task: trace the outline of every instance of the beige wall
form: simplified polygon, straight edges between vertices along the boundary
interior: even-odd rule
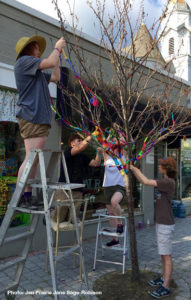
[[[42,35],[47,39],[47,46],[43,55],[44,57],[48,56],[54,47],[56,41],[61,35],[60,26],[58,21],[52,18],[25,6],[13,0],[2,0],[0,3],[0,38],[1,42],[0,57],[0,62],[5,64],[14,65],[16,56],[15,47],[17,41],[21,36]],[[114,75],[111,65],[103,48],[99,46],[99,41],[85,34],[81,34],[80,42],[80,46],[87,64],[89,65],[89,71],[92,72],[99,67],[98,61],[98,55],[100,56],[105,80],[109,82]],[[167,82],[170,84],[170,80],[164,71],[164,75],[161,73],[155,73],[149,83],[150,88],[147,89],[147,93],[152,94],[153,92],[153,86],[158,86],[158,90],[164,91],[164,85],[159,83],[163,81],[165,86]],[[73,50],[75,45],[75,39],[71,32],[69,26],[65,35],[67,41],[67,45],[76,69],[79,73],[79,65]],[[173,102],[180,88],[180,83],[177,79],[172,94],[172,100]],[[143,82],[144,82],[144,75],[147,77],[152,71],[150,68],[144,67],[144,74],[140,74]],[[188,99],[186,95],[182,98],[185,105]],[[62,62],[64,66],[68,67],[67,63],[63,58]],[[139,77],[138,73],[134,79],[135,85]],[[184,87],[188,89],[188,86]]]

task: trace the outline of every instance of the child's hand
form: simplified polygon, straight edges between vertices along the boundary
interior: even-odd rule
[[[133,165],[132,160],[130,163],[130,167],[129,167],[132,172],[135,168]]]

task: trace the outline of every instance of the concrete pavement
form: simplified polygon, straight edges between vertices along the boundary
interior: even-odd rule
[[[184,219],[176,219],[176,225],[173,244],[173,261],[174,263],[173,278],[178,286],[179,291],[177,297],[176,295],[175,300],[186,300],[191,299],[191,217],[189,216]],[[53,295],[48,294],[52,286],[50,274],[45,272],[45,252],[39,252],[37,253],[30,253],[25,265],[16,298],[20,300],[38,300],[42,299],[46,300],[50,300],[54,299]],[[75,299],[77,300],[88,299],[84,291],[87,290],[86,285],[79,281],[79,268],[73,268],[73,258],[71,254],[65,258],[65,260],[57,262],[57,275],[58,291],[61,295],[59,299],[63,300],[68,299],[68,300]],[[157,248],[155,234],[155,226],[150,226],[148,227],[137,230],[137,236],[138,250],[140,269],[148,269],[156,272],[160,272],[161,268],[160,256],[157,253]],[[83,242],[86,266],[90,288],[91,289],[94,281],[102,275],[108,272],[116,270],[121,270],[121,266],[102,263],[97,262],[96,271],[92,271],[95,243],[95,239],[90,239]],[[0,282],[8,283],[14,270],[6,270],[0,274]],[[108,260],[114,259],[120,261],[122,260],[122,255],[120,256],[118,251],[114,251],[108,250]],[[127,261],[127,268],[130,268],[130,261]],[[5,295],[0,295],[1,300],[5,299]],[[93,300],[97,299],[96,295],[91,297]]]

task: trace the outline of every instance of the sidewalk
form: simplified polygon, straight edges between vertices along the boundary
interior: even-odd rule
[[[174,299],[179,300],[186,300],[191,299],[191,218],[190,216],[184,219],[176,219],[176,225],[173,246],[173,256],[174,266],[173,277],[179,289],[179,295]],[[31,253],[27,260],[25,266],[16,298],[20,300],[41,300],[39,299],[50,300],[54,299],[53,296],[49,296],[48,291],[52,289],[51,275],[45,272],[45,252],[39,253]],[[60,297],[61,300],[82,299],[87,299],[87,298],[82,291],[87,290],[85,284],[79,281],[79,268],[73,269],[73,258],[71,254],[63,261],[58,262],[57,267],[57,275],[58,291],[64,293]],[[156,272],[160,272],[161,268],[160,256],[157,253],[155,234],[155,226],[150,226],[150,227],[137,230],[138,249],[140,269],[148,269]],[[97,263],[95,271],[92,271],[95,243],[95,239],[84,241],[84,250],[86,266],[90,288],[91,289],[94,281],[105,273],[116,270],[122,270],[121,266],[102,263]],[[6,270],[0,274],[0,282],[4,281],[7,284],[10,280],[13,270]],[[122,257],[120,257],[117,251],[118,260],[116,257],[116,251],[108,250],[108,260],[114,259],[121,261]],[[130,268],[130,261],[127,261],[127,268]],[[5,295],[0,295],[1,300],[5,299]],[[95,295],[91,297],[92,300],[98,299]],[[38,290],[40,291],[40,295],[33,293]],[[31,292],[32,295],[26,294],[26,291]]]

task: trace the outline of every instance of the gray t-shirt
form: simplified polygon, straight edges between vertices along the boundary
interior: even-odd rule
[[[42,60],[43,59],[32,56],[21,56],[17,61],[14,67],[14,70],[17,88],[19,94],[19,98],[17,103],[17,107],[16,116],[21,118],[27,121],[37,124],[47,124],[51,125],[51,112],[50,99],[48,85],[51,75],[43,73],[38,67]]]
[[[155,219],[156,223],[166,225],[173,225],[174,223],[173,213],[171,203],[172,200],[175,192],[175,183],[174,179],[170,178],[162,178],[164,179],[157,180],[157,187],[158,191],[161,193],[159,200],[158,198],[156,203],[155,210]]]

